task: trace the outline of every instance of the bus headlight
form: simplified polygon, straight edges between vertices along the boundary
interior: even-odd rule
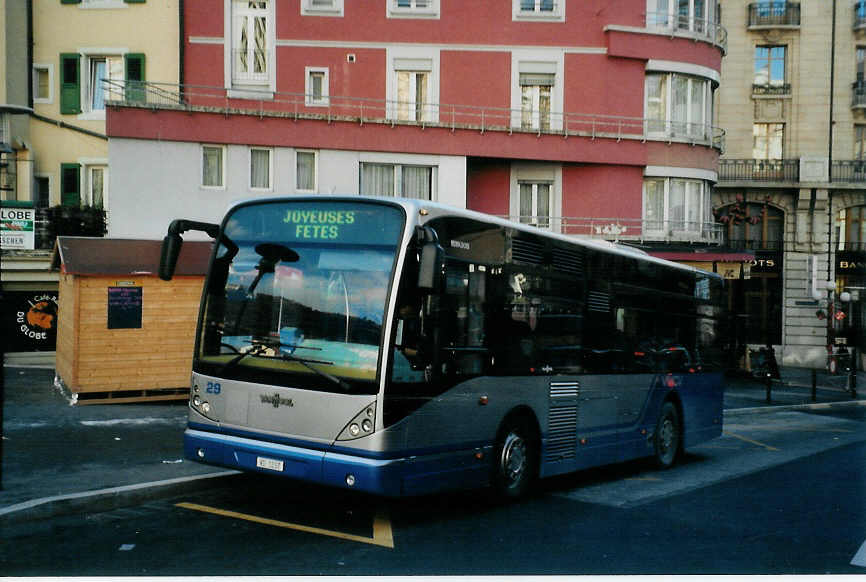
[[[375,402],[368,405],[349,422],[337,438],[337,440],[351,440],[364,437],[373,433],[375,429],[375,425],[376,403]]]

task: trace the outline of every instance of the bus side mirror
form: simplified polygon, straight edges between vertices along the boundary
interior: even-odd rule
[[[159,278],[165,281],[169,281],[172,279],[181,250],[183,242],[181,235],[176,233],[170,233],[165,236],[162,244],[159,268],[158,272]]]
[[[443,259],[443,253],[441,248],[436,242],[428,241],[421,247],[418,281],[418,289],[432,293],[438,293],[441,289],[441,278]]]

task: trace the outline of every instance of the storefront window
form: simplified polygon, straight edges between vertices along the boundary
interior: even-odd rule
[[[735,316],[736,333],[740,343],[764,345],[781,343],[782,331],[783,282],[782,273],[784,226],[784,212],[765,203],[747,202],[739,196],[735,203],[721,208],[715,212],[717,220],[726,225],[726,246],[733,250],[754,251],[755,258],[751,265],[749,278],[729,281],[728,311]]]

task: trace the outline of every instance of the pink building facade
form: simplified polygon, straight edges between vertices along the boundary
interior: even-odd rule
[[[107,122],[113,173],[110,236],[142,235],[141,189],[169,198],[156,205],[169,221],[183,200],[207,199],[199,218],[217,220],[215,203],[248,196],[305,193],[337,193],[424,198],[503,216],[568,234],[653,243],[721,243],[710,201],[725,133],[714,125],[713,101],[725,48],[725,32],[718,24],[713,0],[334,0],[188,0],[183,7],[182,79],[180,84],[147,83],[146,90],[110,107]],[[157,177],[134,169],[140,161],[170,163]],[[158,223],[164,216],[151,213],[147,217]],[[182,171],[180,164],[195,166],[196,171]]]

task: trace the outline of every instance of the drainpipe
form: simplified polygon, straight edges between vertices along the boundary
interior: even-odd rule
[[[179,36],[179,40],[178,53],[179,57],[178,74],[178,82],[181,103],[184,101],[183,92],[183,88],[185,80],[185,32],[185,17],[184,0],[178,0]]]

